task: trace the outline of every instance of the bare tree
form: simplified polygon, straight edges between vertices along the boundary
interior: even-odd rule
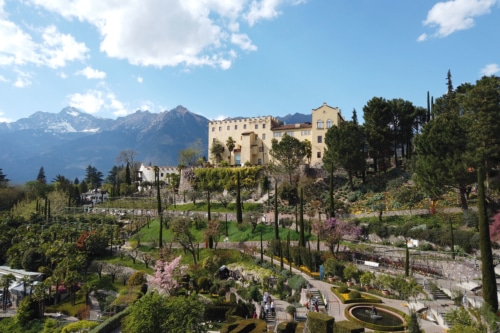
[[[113,283],[114,283],[117,276],[123,272],[124,268],[122,265],[111,264],[107,264],[105,268],[105,271],[110,275],[112,282]]]

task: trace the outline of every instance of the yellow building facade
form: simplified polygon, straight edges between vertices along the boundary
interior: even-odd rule
[[[282,124],[272,116],[227,119],[223,120],[210,121],[208,126],[209,140],[209,146],[208,155],[212,164],[216,164],[214,157],[209,153],[214,142],[220,142],[225,148],[222,158],[231,165],[267,165],[272,158],[269,153],[271,149],[273,139],[280,140],[285,133],[296,138],[301,141],[307,140],[311,142],[312,152],[310,164],[313,167],[321,167],[325,146],[325,137],[327,130],[331,127],[339,124],[343,120],[339,107],[332,107],[324,103],[320,107],[311,111],[312,117],[312,123]],[[230,153],[226,144],[231,137],[235,144],[234,150]]]

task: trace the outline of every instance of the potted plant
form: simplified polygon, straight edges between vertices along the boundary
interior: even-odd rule
[[[360,281],[365,290],[369,290],[370,287],[373,280],[375,280],[375,276],[373,272],[367,271],[360,276]]]
[[[324,263],[323,265],[325,274],[328,278],[329,282],[334,282],[335,280],[335,276],[337,273],[339,269],[340,264],[337,259],[333,258],[328,258]]]
[[[357,280],[359,273],[358,274],[358,269],[356,265],[352,263],[350,263],[344,268],[343,273],[343,275],[346,280],[347,285],[350,286],[353,284],[352,281],[352,279]]]
[[[295,316],[296,311],[296,307],[292,305],[288,305],[286,308],[286,313],[288,313],[289,317],[290,320],[293,321]]]

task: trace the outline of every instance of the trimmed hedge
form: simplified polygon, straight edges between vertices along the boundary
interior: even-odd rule
[[[279,323],[276,331],[278,332],[276,333],[294,333],[296,329],[298,323],[296,322],[281,322],[282,323]]]
[[[322,333],[333,333],[334,331],[335,321],[334,317],[329,316],[322,313],[320,313],[309,311],[307,317],[307,326],[309,332]]]
[[[262,332],[263,333],[267,332],[267,322],[263,320],[257,319],[247,319],[243,320],[237,321],[233,323],[224,324],[219,333],[258,333]]]
[[[130,312],[130,308],[126,308],[126,309],[118,313],[104,321],[98,326],[88,332],[91,333],[109,333],[121,325],[121,323],[122,319],[126,317],[129,313]]]
[[[365,332],[365,328],[362,326],[358,324],[349,321],[347,320],[343,320],[345,321],[341,321],[335,322],[335,333],[360,333]]]
[[[375,303],[382,303],[382,300],[372,295],[365,293],[360,293],[363,297],[345,300],[342,294],[338,292],[337,288],[333,287],[332,286],[331,290],[343,304],[362,303],[370,303],[368,304]]]

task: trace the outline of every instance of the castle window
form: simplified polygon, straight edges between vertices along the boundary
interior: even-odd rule
[[[215,127],[212,127],[212,132],[216,131],[215,130]]]
[[[220,125],[219,130],[220,131],[222,131],[222,127]]]
[[[317,158],[321,158],[321,152],[318,151],[317,154]]]
[[[332,120],[330,119],[328,119],[326,123],[326,128],[328,129],[332,127]]]
[[[317,139],[317,143],[322,143],[322,136],[318,136]]]
[[[266,128],[266,124],[262,124],[262,128],[265,129]]]
[[[317,123],[317,128],[319,129],[323,129],[324,124],[323,120],[318,120]]]
[[[258,124],[255,124],[255,129],[258,129]]]
[[[247,125],[245,123],[243,126],[243,129],[246,129]]]
[[[230,130],[230,126],[228,124],[227,128],[228,132]]]
[[[265,140],[266,138],[266,134],[264,134],[266,133],[262,134],[262,140]]]
[[[235,125],[234,128],[236,131],[238,129],[238,125]]]

